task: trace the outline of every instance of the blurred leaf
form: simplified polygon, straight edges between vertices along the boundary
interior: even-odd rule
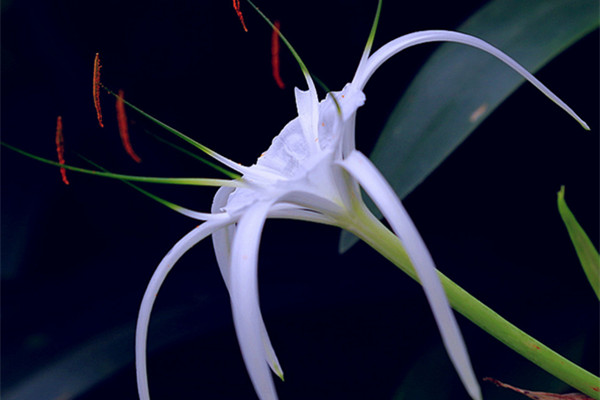
[[[10,383],[3,382],[2,400],[40,400],[75,399],[88,393],[93,388],[103,384],[111,377],[134,361],[133,345],[135,334],[135,320],[105,331],[76,345],[53,360],[42,362],[42,366],[37,369],[32,368],[31,373],[18,382]],[[149,355],[172,345],[202,335],[211,334],[228,322],[220,318],[212,300],[205,296],[192,306],[175,306],[169,309],[155,311],[153,318],[153,338],[148,347]],[[210,315],[212,323],[208,325],[188,325],[187,322],[200,316]],[[130,384],[134,385],[135,379],[132,375]],[[186,329],[179,328],[186,325]]]
[[[485,381],[489,381],[495,384],[500,387],[507,388],[516,392],[524,395],[532,399],[539,400],[593,400],[586,395],[579,393],[559,394],[526,390],[515,387],[504,383],[492,378],[484,378]]]
[[[460,386],[460,382],[443,346],[440,343],[431,347],[418,359],[413,363],[411,368],[403,379],[392,400],[410,400],[414,399],[429,400],[451,400],[456,394],[456,389]],[[424,377],[427,377],[427,384],[424,384]]]
[[[403,198],[417,186],[505,99],[523,83],[524,79],[501,62],[482,52],[462,45],[443,44],[431,57],[417,75],[393,111],[370,157],[394,188],[399,197]],[[489,42],[514,58],[531,72],[535,72],[571,45],[598,27],[598,2],[593,0],[496,0],[487,4],[456,30],[477,36]],[[353,235],[342,231],[340,251],[348,250],[357,240]],[[540,101],[546,100],[540,95]]]
[[[587,235],[577,221],[568,207],[564,198],[565,190],[563,185],[558,193],[558,206],[559,212],[568,232],[584,271],[596,295],[600,300],[600,255]]]
[[[411,367],[401,380],[392,399],[397,400],[450,400],[458,398],[468,398],[456,372],[441,341],[427,343],[423,352],[419,358],[410,363]],[[568,385],[525,359],[515,358],[515,354],[505,352],[504,348],[486,348],[485,356],[474,352],[472,361],[477,371],[485,371],[496,374],[501,374],[504,379],[513,381],[526,380],[531,387],[543,387],[547,390],[561,392],[569,389]],[[574,362],[581,363],[586,352],[586,345],[589,341],[588,335],[577,325],[557,346],[558,351]],[[554,319],[567,319],[572,318],[572,310],[568,309],[533,314],[533,324],[551,329]],[[502,391],[492,390],[482,385],[483,396],[485,400],[506,400],[515,396],[508,396]]]
[[[33,372],[22,381],[13,386],[3,390],[3,400],[41,400],[72,399],[84,394],[92,387],[99,384],[133,361],[133,353],[130,349],[134,338],[134,331],[135,323],[116,328],[79,345],[63,355],[58,359]]]

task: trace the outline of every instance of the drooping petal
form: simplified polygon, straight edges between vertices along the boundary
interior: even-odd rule
[[[239,344],[245,364],[258,397],[262,400],[272,400],[277,399],[274,383],[265,359],[263,327],[259,303],[257,274],[258,252],[261,233],[272,202],[259,202],[248,209],[239,221],[235,238],[234,237],[231,259],[231,297],[233,317]]]
[[[352,81],[362,90],[373,73],[386,61],[394,55],[407,48],[420,44],[434,42],[453,42],[468,45],[484,51],[494,56],[505,63],[526,79],[545,95],[575,119],[587,130],[589,130],[588,125],[568,106],[536,78],[523,67],[510,57],[498,49],[486,42],[473,36],[457,32],[438,30],[430,30],[408,34],[391,41],[382,47],[369,57],[366,67],[357,72]]]
[[[214,232],[212,236],[215,253],[222,276],[229,293],[231,293],[231,252],[233,240],[237,230],[236,226],[232,224],[220,229]],[[265,358],[273,371],[283,380],[283,372],[271,343],[261,314],[260,320],[261,322],[261,335],[263,339],[265,354]],[[220,188],[214,198],[211,210],[214,213],[220,212],[222,208],[226,205],[229,195],[234,191],[230,188]]]
[[[139,396],[141,400],[150,400],[146,366],[146,348],[149,322],[152,309],[155,299],[162,284],[174,265],[185,252],[216,230],[234,222],[230,220],[210,221],[206,222],[198,226],[177,242],[174,246],[163,259],[155,271],[145,292],[139,311],[136,329],[135,351],[136,357],[136,371]]]
[[[222,277],[229,293],[230,287],[230,268],[231,244],[236,227],[233,223],[213,232],[212,239],[215,254]],[[222,187],[216,193],[211,208],[211,213],[222,213],[230,194],[234,191],[234,189]]]
[[[368,158],[358,151],[353,151],[348,158],[340,163],[360,184],[374,201],[403,243],[428,299],[445,346],[452,361],[464,385],[472,398],[481,400],[481,392],[471,365],[465,344],[441,283],[437,275],[435,265],[427,248],[411,219],[391,187],[385,179]]]

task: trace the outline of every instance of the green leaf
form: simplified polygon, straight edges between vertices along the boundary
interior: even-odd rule
[[[425,179],[496,107],[523,83],[524,79],[502,63],[478,50],[455,44],[443,44],[431,57],[417,75],[393,111],[370,157],[392,185],[399,197],[403,198]],[[531,72],[535,72],[571,45],[598,27],[598,2],[593,0],[497,0],[489,2],[456,30],[482,38],[507,53]],[[340,243],[340,251],[346,251],[356,242],[356,238],[343,231]]]
[[[579,259],[586,275],[596,295],[600,300],[600,256],[593,244],[568,207],[564,198],[565,189],[563,185],[558,193],[558,209],[562,219],[566,227]]]

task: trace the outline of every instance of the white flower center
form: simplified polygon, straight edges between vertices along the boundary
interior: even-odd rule
[[[301,200],[293,202],[297,205],[307,206],[313,203],[310,199],[314,200],[318,198],[343,207],[339,186],[335,176],[339,167],[334,163],[341,158],[341,145],[345,131],[344,126],[365,101],[365,95],[360,91],[355,89],[351,84],[347,84],[342,91],[329,93],[318,105],[317,134],[310,132],[310,124],[306,122],[312,120],[310,104],[306,102],[307,93],[295,89],[299,116],[287,124],[273,140],[271,145],[258,159],[243,178],[250,186],[237,189],[231,193],[224,210],[231,214],[238,213],[255,202],[267,200],[292,202],[286,195],[292,193]],[[319,208],[318,200],[315,209]]]

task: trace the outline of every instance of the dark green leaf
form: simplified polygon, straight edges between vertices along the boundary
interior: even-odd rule
[[[595,248],[593,244],[568,207],[564,198],[564,185],[558,193],[558,206],[559,212],[568,232],[584,271],[596,295],[600,300],[600,256]]]

